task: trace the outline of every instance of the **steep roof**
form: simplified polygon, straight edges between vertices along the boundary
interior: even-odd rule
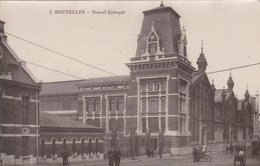
[[[77,85],[83,82],[83,80],[76,80],[72,81],[65,81],[55,82],[43,83],[42,86],[42,90],[40,94],[41,95],[56,94],[60,94],[75,93],[79,90],[78,89]]]
[[[105,77],[91,78],[87,79],[82,83],[85,84],[95,84],[106,83],[110,83],[125,82],[129,82],[130,80],[130,76],[128,75],[124,75],[122,76],[115,76]]]
[[[40,94],[40,95],[59,94],[64,94],[77,93],[78,91],[78,85],[83,85],[104,84],[108,83],[110,84],[122,82],[129,82],[130,78],[130,76],[128,75],[126,76],[114,76],[108,77],[90,78],[85,80],[81,80],[65,81],[55,82],[43,83],[42,86],[42,90]]]
[[[181,29],[179,20],[180,16],[170,7],[161,6],[161,7],[156,8],[142,12],[144,13],[144,17],[140,34],[139,39],[139,40],[136,52],[136,57],[137,57],[141,56],[143,51],[146,50],[148,36],[151,31],[152,24],[154,23],[154,26],[155,30],[159,37],[160,44],[160,48],[164,50],[166,54],[174,54],[179,52],[178,46],[178,42],[181,38]]]
[[[0,40],[0,46],[3,53],[3,61],[5,69],[4,69],[5,74],[7,74],[7,72],[10,72],[11,76],[10,80],[16,81],[22,83],[35,85],[39,82],[28,69],[25,62],[20,59],[15,52],[9,45],[7,42],[7,37],[4,33],[0,38],[4,38]]]
[[[214,102],[217,103],[218,103],[222,102],[222,92],[225,91],[226,95],[226,99],[228,99],[232,93],[232,91],[230,91],[227,89],[218,89],[215,91],[215,95]]]
[[[200,80],[198,79],[200,78],[204,75],[206,74],[203,72],[199,73],[201,72],[196,71],[192,73],[191,85],[192,83],[193,85],[196,81]]]
[[[45,127],[62,128],[75,128],[92,129],[97,129],[99,128],[86,124],[84,124],[74,120],[71,120],[71,119],[58,116],[47,113],[45,113],[41,112],[40,117],[40,127]]]

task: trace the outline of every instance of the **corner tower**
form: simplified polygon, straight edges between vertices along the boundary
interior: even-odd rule
[[[145,133],[152,133],[152,137],[158,138],[160,132],[163,134],[167,143],[163,147],[170,147],[171,153],[178,153],[178,148],[189,144],[190,133],[188,128],[189,120],[189,112],[188,108],[189,104],[189,87],[192,73],[194,69],[188,59],[187,52],[187,41],[185,31],[187,30],[181,28],[179,20],[180,19],[180,15],[170,7],[167,7],[161,4],[159,7],[149,10],[143,12],[144,16],[140,34],[138,39],[138,43],[135,57],[131,58],[130,63],[126,63],[130,70],[131,87],[128,93],[129,99],[129,115],[136,117],[135,125],[136,131],[138,135],[145,135]]]

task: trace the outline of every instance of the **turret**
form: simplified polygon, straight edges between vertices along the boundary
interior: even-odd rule
[[[198,66],[198,70],[201,74],[201,72],[205,72],[206,71],[207,63],[206,59],[203,52],[203,42],[202,40],[201,51],[200,55],[197,61]]]
[[[231,76],[231,71],[230,74],[229,78],[227,82],[229,92],[230,91],[232,91],[234,86],[234,82]]]
[[[248,91],[248,89],[247,89],[244,95],[246,103],[247,101],[248,103],[250,96],[250,95]]]

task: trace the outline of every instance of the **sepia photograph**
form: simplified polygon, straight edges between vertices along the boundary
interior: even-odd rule
[[[0,166],[24,165],[45,166],[73,165],[78,166],[200,166],[260,166],[260,112],[259,108],[260,78],[260,0],[180,0],[92,1],[0,1]]]

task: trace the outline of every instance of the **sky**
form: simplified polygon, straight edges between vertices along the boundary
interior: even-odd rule
[[[135,56],[137,41],[137,35],[140,33],[143,17],[142,11],[154,8],[160,6],[160,1],[53,1],[28,1],[18,2],[0,1],[0,20],[5,21],[5,31],[9,33],[71,57],[92,65],[103,69],[117,75],[129,75],[129,70],[124,63],[130,62],[130,58]],[[260,62],[260,1],[249,0],[247,1],[198,1],[194,0],[190,1],[164,1],[164,5],[172,7],[181,17],[180,20],[181,26],[185,26],[188,44],[188,57],[193,66],[197,68],[196,62],[201,50],[201,40],[203,40],[204,46],[204,51],[208,64],[206,72],[209,72],[241,66]],[[101,77],[110,75],[87,66],[70,60],[27,43],[11,36],[8,36],[8,43],[22,60],[31,62],[83,78]],[[253,97],[260,88],[260,65],[249,67],[231,71],[232,77],[235,83],[234,90],[239,99],[243,98],[247,86],[250,93]],[[37,79],[46,82],[70,80],[75,80],[75,78],[27,64],[29,69]],[[229,71],[208,75],[210,82],[213,78],[216,89],[227,88],[227,82],[230,72]],[[85,14],[55,14],[55,10],[84,10]],[[124,13],[120,15],[114,14],[92,14],[92,10],[101,11],[107,10],[123,11]]]

